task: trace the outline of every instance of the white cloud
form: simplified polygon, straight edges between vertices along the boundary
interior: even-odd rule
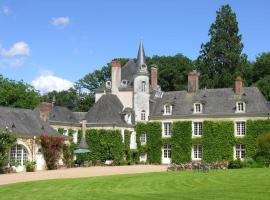
[[[67,26],[68,24],[69,26],[70,21],[69,17],[65,16],[66,17],[62,17],[52,18],[52,22],[51,20],[52,25],[53,25],[59,28],[63,28]]]
[[[11,48],[7,50],[8,49],[0,48],[0,55],[4,56],[5,57],[23,56],[28,56],[30,53],[30,49],[28,44],[23,41],[22,41],[15,43]]]
[[[40,76],[33,80],[31,84],[38,90],[43,94],[45,94],[54,90],[59,91],[66,90],[72,87],[73,89],[73,83],[67,80],[53,75],[51,71],[45,70],[46,71],[42,71]]]
[[[1,10],[3,10],[1,12],[5,15],[7,16],[10,15],[11,12],[8,6],[3,6]]]

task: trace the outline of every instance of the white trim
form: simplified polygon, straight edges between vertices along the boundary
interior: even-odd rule
[[[163,115],[172,115],[172,105],[168,103],[164,105],[164,110]],[[167,111],[166,107],[169,106],[169,111],[171,112],[167,112]]]
[[[192,160],[197,161],[198,161],[202,160],[203,150],[203,146],[201,144],[194,144],[192,146],[192,153],[191,151],[192,155],[191,156]],[[194,146],[197,146],[197,149],[199,145],[201,146],[201,158],[195,158],[194,155]]]
[[[141,146],[142,145],[146,145],[147,141],[147,136],[145,132],[143,132],[140,137]],[[142,135],[144,135],[144,142],[142,142],[142,137],[143,139]]]
[[[233,148],[234,153],[233,151],[234,155],[233,156],[234,160],[237,160],[236,155],[236,145],[240,145],[241,146],[240,149],[242,149],[242,145],[244,145],[245,147],[245,155],[246,155],[246,145],[244,144],[235,144]],[[245,156],[243,157],[241,156],[243,156],[241,152],[240,153],[240,160],[244,160],[245,158]]]
[[[243,101],[238,101],[237,100],[236,105],[235,113],[245,113],[246,107],[246,103]],[[239,110],[238,107],[239,109],[238,104],[241,103],[243,104],[243,110]]]
[[[201,114],[203,109],[203,107],[202,103],[197,102],[193,104],[193,113],[196,114]],[[200,111],[196,111],[196,105],[199,105],[200,107]]]
[[[203,133],[203,120],[195,120],[193,121],[192,122],[192,136],[193,138],[202,137]],[[195,126],[194,128],[194,123],[198,123],[196,122],[202,123],[202,135],[196,135],[194,134]]]
[[[246,130],[247,130],[246,124],[246,120],[242,119],[236,119],[238,120],[234,120],[234,136],[237,137],[243,137],[247,134]],[[237,123],[239,122],[244,122],[245,124],[244,130],[245,134],[239,135],[237,133]],[[241,129],[243,132],[242,128]]]
[[[171,137],[172,133],[173,122],[171,121],[163,121],[162,124],[162,137],[166,138]],[[171,128],[170,135],[165,135],[165,123],[170,123],[171,125],[170,130]]]

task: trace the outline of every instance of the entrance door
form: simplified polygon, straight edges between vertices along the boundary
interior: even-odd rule
[[[171,145],[166,144],[163,146],[162,153],[162,164],[170,164],[171,162]]]

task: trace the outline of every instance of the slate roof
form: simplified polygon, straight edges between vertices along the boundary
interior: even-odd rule
[[[96,102],[86,115],[85,118],[87,121],[87,123],[94,124],[109,124],[126,125],[126,123],[123,118],[121,114],[122,110],[123,110],[123,106],[121,102],[116,95],[110,94],[105,94]]]
[[[4,107],[0,106],[0,129],[4,129],[8,128],[9,130],[18,135],[27,136],[39,136],[45,133],[51,135],[59,134],[47,123],[42,121],[39,117],[34,111],[27,109]]]
[[[77,120],[81,121],[85,119],[85,114],[86,116],[87,112],[73,112],[73,113],[75,116]]]
[[[163,116],[164,106],[167,103],[172,105],[172,115],[193,115],[193,104],[197,102],[203,104],[203,110],[202,114],[217,115],[227,114],[231,114],[235,113],[236,101],[244,101],[246,105],[246,114],[257,113],[268,113],[269,110],[266,99],[264,97],[258,89],[254,87],[244,87],[244,92],[241,96],[235,95],[233,88],[215,89],[204,89],[200,90],[195,94],[189,93],[185,91],[165,92],[161,98],[155,97],[152,94],[150,105],[150,116]]]
[[[35,107],[35,112],[37,112],[38,113],[40,109],[47,107],[49,108],[49,120],[52,121],[56,121],[70,123],[79,123],[79,121],[74,113],[67,108],[66,107],[58,106],[55,105],[53,107],[52,104],[48,103],[41,103],[36,109]]]

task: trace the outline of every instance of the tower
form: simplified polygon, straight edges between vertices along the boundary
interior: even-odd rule
[[[149,81],[149,74],[147,68],[145,55],[143,43],[141,40],[139,47],[136,65],[137,69],[137,72],[134,78],[134,101],[135,121],[137,122],[144,121],[148,121],[149,111],[150,88]]]

